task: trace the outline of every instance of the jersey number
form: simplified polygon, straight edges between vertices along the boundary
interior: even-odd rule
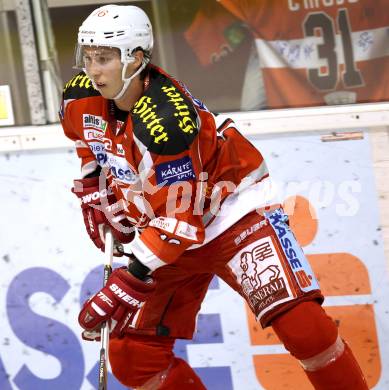
[[[304,23],[304,32],[306,37],[315,37],[315,29],[320,29],[323,38],[323,42],[317,46],[319,58],[327,60],[327,70],[326,74],[322,74],[319,69],[308,69],[308,77],[311,83],[319,90],[330,90],[335,88],[338,81],[338,76],[339,68],[337,54],[335,49],[336,43],[336,34],[334,21],[327,13],[321,12],[309,14]],[[343,82],[346,87],[354,87],[362,85],[363,81],[361,73],[356,67],[354,60],[354,55],[352,46],[351,31],[347,9],[340,9],[337,16],[337,21],[341,37],[345,66],[345,70],[342,75]]]

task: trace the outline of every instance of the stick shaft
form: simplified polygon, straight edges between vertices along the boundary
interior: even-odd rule
[[[102,324],[101,331],[101,344],[99,361],[98,384],[98,390],[107,390],[107,382],[108,378],[107,371],[107,359],[109,340],[109,330],[106,322]],[[106,229],[105,242],[104,265],[104,270],[103,285],[105,286],[110,275],[112,271],[113,251],[113,237],[110,229]]]

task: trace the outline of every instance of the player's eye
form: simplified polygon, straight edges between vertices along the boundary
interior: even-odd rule
[[[109,56],[105,55],[101,55],[97,57],[97,62],[102,65],[106,64],[110,60]]]
[[[91,56],[87,55],[84,55],[83,58],[83,62],[85,63],[89,63],[87,64],[91,63],[92,59]]]

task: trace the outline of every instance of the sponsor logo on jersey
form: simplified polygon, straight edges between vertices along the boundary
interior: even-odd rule
[[[190,240],[197,241],[197,227],[194,226],[189,224],[188,223],[183,221],[179,221],[175,234],[178,236],[185,238]]]
[[[105,148],[103,143],[99,142],[89,142],[88,145],[90,149],[95,155],[99,153],[105,153]]]
[[[121,156],[124,156],[125,154],[124,149],[122,145],[123,144],[117,144],[117,154]]]
[[[106,151],[112,151],[112,140],[108,138],[103,137],[105,138],[103,138],[104,147]]]
[[[157,75],[157,79],[140,99],[135,103],[132,113],[133,130],[134,134],[147,148],[151,152],[162,155],[173,155],[184,152],[194,141],[198,133],[198,114],[191,99],[180,88],[173,85],[170,81],[161,75]]]
[[[234,240],[235,245],[238,245],[244,240],[252,234],[259,230],[262,227],[268,224],[267,220],[263,220],[259,222],[246,229],[239,234]]]
[[[248,245],[235,256],[228,264],[241,286],[242,290],[254,312],[259,319],[267,312],[282,303],[290,300],[294,298],[281,261],[270,237],[265,237]]]
[[[97,116],[90,114],[83,114],[83,125],[84,129],[93,128],[91,129],[101,130],[104,134],[107,128],[107,121],[103,120],[101,116]]]
[[[108,157],[106,151],[105,153],[105,149],[104,152],[99,153],[95,153],[95,156],[97,161],[99,165],[103,167],[104,166],[107,164]]]
[[[155,227],[162,230],[169,232],[169,233],[173,233],[175,228],[177,224],[177,220],[173,218],[163,217],[157,217],[159,218],[155,218],[150,221],[149,226]]]
[[[94,129],[84,129],[84,138],[86,141],[95,140],[103,140],[104,136],[104,133],[101,131]]]
[[[138,116],[141,121],[146,125],[146,128],[151,136],[154,143],[159,144],[163,142],[166,142],[169,138],[164,126],[160,122],[164,121],[164,118],[158,117],[155,111],[157,105],[153,103],[152,97],[144,95],[135,104],[132,112]]]
[[[176,182],[183,181],[188,181],[192,180],[196,178],[194,172],[191,158],[187,156],[185,157],[165,163],[162,163],[156,166],[157,185],[161,184],[165,185],[169,185]]]
[[[90,88],[94,89],[94,88],[88,76],[83,73],[80,73],[74,77],[65,85],[64,90],[65,92],[68,88],[72,87],[76,87],[90,89]]]
[[[137,180],[137,175],[135,171],[128,163],[124,157],[120,157],[109,153],[108,152],[106,161],[106,165],[108,165],[113,176],[119,181],[123,182],[127,184],[134,184]]]
[[[95,156],[97,162],[100,166],[104,166],[107,162],[107,158],[108,159],[104,144],[103,142],[88,142],[88,146]],[[99,132],[98,132],[98,134],[103,134]],[[94,140],[97,138],[91,138]],[[103,136],[101,139],[102,140]]]
[[[178,118],[178,124],[180,129],[185,133],[193,134],[197,130],[197,126],[191,116],[191,113],[187,104],[186,105],[184,99],[182,96],[177,90],[174,86],[163,86],[161,89],[166,95],[169,99],[168,100],[169,103],[172,103],[175,109],[174,117]]]
[[[298,282],[300,289],[305,292],[311,291],[319,288],[318,283],[308,262],[301,248],[287,223],[288,217],[280,208],[271,212],[265,214],[277,236],[282,247],[283,251]]]
[[[266,308],[276,300],[280,300],[289,296],[286,287],[284,279],[285,278],[279,277],[279,268],[276,266],[269,266],[260,273],[259,272],[258,277],[262,283],[261,285],[256,288],[250,296],[250,300],[251,304],[257,312]],[[247,282],[250,283],[248,279],[242,281],[243,286],[245,286]]]
[[[121,182],[128,184],[134,184],[137,180],[137,176],[136,172],[128,163],[125,158],[121,156],[117,156],[109,152],[112,148],[112,140],[105,138],[102,140],[105,142],[89,142],[88,145],[90,149],[94,154],[97,162],[100,166],[110,168],[110,170],[115,179]]]

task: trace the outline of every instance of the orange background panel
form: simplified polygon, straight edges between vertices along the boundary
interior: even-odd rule
[[[331,307],[325,307],[326,312],[339,324],[340,335],[347,341],[354,353],[365,375],[370,388],[376,386],[381,374],[381,361],[377,333],[375,323],[375,317],[373,305],[364,305],[341,306]]]
[[[298,195],[289,197],[284,201],[283,205],[285,212],[289,217],[290,226],[296,238],[302,247],[309,245],[314,239],[318,230],[318,220],[314,206],[304,197]]]
[[[368,272],[367,268],[361,260],[354,256],[348,253],[329,253],[325,254],[314,254],[306,255],[317,279],[318,279],[321,290],[324,296],[354,295],[367,294],[371,294],[371,289]]]
[[[297,360],[286,354],[275,354],[273,355],[258,355],[253,357],[256,375],[259,382],[263,388],[271,390],[312,390],[313,388],[311,384],[310,384]]]

